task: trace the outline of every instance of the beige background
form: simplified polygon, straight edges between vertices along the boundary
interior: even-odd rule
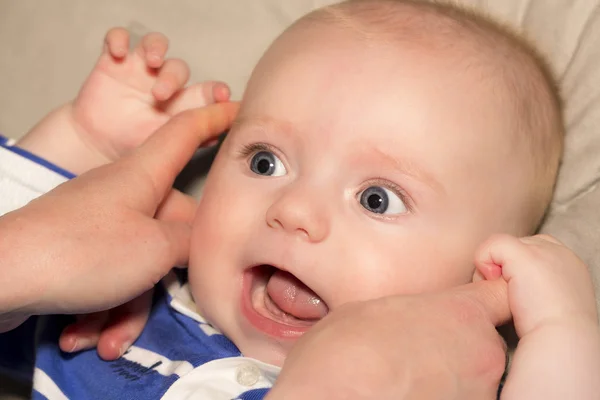
[[[314,1],[285,1],[285,8],[278,7],[278,1],[214,0],[209,1],[187,0],[168,1],[164,0],[87,1],[83,0],[0,0],[0,110],[0,132],[13,137],[19,137],[50,110],[72,98],[92,67],[101,48],[103,36],[110,27],[125,26],[139,36],[150,31],[163,31],[171,40],[171,56],[184,58],[192,67],[192,80],[219,79],[228,82],[233,90],[234,97],[239,98],[252,67],[273,38],[297,16],[314,7]]]
[[[100,51],[104,34],[112,26],[128,27],[137,37],[154,30],[163,32],[173,40],[170,55],[183,58],[191,65],[192,80],[219,79],[228,82],[233,90],[233,97],[239,99],[252,67],[273,38],[295,18],[313,8],[334,1],[326,0],[123,0],[95,1],[89,0],[0,0],[0,133],[17,139],[49,111],[74,97]],[[600,0],[460,0],[464,2],[475,4],[524,29],[550,58],[556,70],[567,101],[566,116],[568,129],[567,150],[553,210],[544,229],[569,244],[592,268],[600,269],[600,168],[600,28]],[[0,379],[0,399],[7,385]]]

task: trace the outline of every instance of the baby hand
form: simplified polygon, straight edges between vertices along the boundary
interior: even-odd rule
[[[585,264],[569,249],[553,237],[544,235],[522,238],[518,238],[507,235],[497,235],[488,240],[477,252],[475,264],[479,272],[488,280],[503,277],[508,283],[509,305],[517,332],[520,338],[547,325],[579,323],[597,325],[596,305],[591,277]]]
[[[91,73],[83,85],[77,97],[73,102],[71,111],[74,123],[81,139],[109,161],[114,161],[140,145],[152,133],[174,115],[187,109],[201,107],[217,102],[229,101],[230,93],[228,86],[224,83],[211,81],[184,87],[190,76],[189,66],[181,59],[164,59],[168,46],[168,39],[160,33],[148,33],[133,50],[129,51],[129,32],[122,28],[114,28],[109,31],[105,38],[104,49]]]
[[[147,34],[133,51],[129,52],[129,34],[125,29],[115,28],[107,33],[103,52],[75,100],[50,113],[17,142],[17,146],[78,175],[99,166],[116,160],[142,144],[150,135],[174,115],[188,109],[201,107],[217,102],[228,101],[230,94],[228,86],[220,82],[206,82],[184,87],[189,77],[189,68],[184,61],[177,59],[165,59],[168,43],[167,39],[159,33]]]
[[[97,347],[98,355],[105,360],[113,360],[119,358],[140,335],[148,319],[151,306],[153,289],[139,297],[129,302],[111,310],[98,312],[90,314],[79,315],[76,322],[66,327],[61,334],[59,345],[62,351],[70,353]]]
[[[593,285],[586,265],[570,250],[553,237],[542,235],[518,239],[507,235],[491,237],[478,251],[475,264],[478,270],[486,279],[504,278],[508,286],[508,300],[515,327],[520,339],[513,357],[507,379],[501,394],[501,400],[540,399],[596,399],[600,390],[600,329],[598,325]]]

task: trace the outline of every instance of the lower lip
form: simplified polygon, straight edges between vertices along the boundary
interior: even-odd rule
[[[267,317],[258,312],[253,303],[255,273],[249,270],[245,272],[243,279],[243,290],[241,302],[241,309],[242,313],[252,326],[261,332],[267,335],[278,339],[291,340],[297,339],[305,333],[311,326],[294,326],[281,323]]]

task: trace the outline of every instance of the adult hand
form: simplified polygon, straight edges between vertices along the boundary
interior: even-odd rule
[[[136,297],[150,289],[175,265],[186,263],[189,252],[189,222],[195,210],[193,199],[171,189],[173,181],[200,144],[216,136],[230,126],[239,106],[234,103],[222,103],[180,113],[155,133],[146,143],[125,158],[91,171],[63,184],[20,209],[2,216],[0,222],[0,329],[11,329],[30,315],[53,313],[83,313],[112,308]]]
[[[268,399],[417,399],[421,400],[434,399],[496,399],[499,382],[505,367],[505,344],[494,328],[510,318],[505,281],[484,281],[463,286],[442,293],[391,297],[347,305],[332,312],[302,337],[289,353],[277,382],[269,394]]]

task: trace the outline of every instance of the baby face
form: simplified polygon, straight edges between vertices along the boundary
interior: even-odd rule
[[[273,45],[258,65],[248,87],[237,122],[224,143],[208,177],[194,226],[189,274],[190,283],[199,312],[234,341],[245,355],[280,365],[296,339],[331,310],[346,303],[393,295],[433,291],[469,282],[473,275],[474,249],[493,232],[521,233],[523,194],[528,178],[506,133],[511,127],[507,113],[482,79],[457,67],[445,54],[420,46],[402,46],[357,40],[352,33],[331,27],[314,27],[289,31]]]

